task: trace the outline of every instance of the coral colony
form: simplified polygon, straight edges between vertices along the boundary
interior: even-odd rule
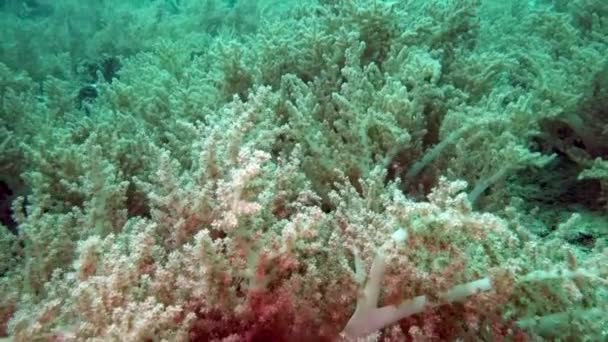
[[[397,0],[105,0],[4,0],[0,2],[0,341],[213,341],[218,342],[417,341],[608,341],[608,0]]]

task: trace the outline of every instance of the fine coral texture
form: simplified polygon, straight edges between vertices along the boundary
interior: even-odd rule
[[[314,0],[298,1],[246,0],[0,1],[0,341],[278,341],[608,341],[608,99],[608,2],[601,0],[546,1],[408,0]]]

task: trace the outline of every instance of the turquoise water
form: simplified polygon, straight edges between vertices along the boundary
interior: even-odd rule
[[[425,1],[335,0],[166,0],[100,1],[0,0],[0,339],[11,341],[327,341],[367,339],[382,341],[529,340],[608,341],[608,217],[608,2],[601,0],[506,1],[444,0]]]

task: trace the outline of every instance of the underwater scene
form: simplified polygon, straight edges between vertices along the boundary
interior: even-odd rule
[[[0,0],[0,341],[142,341],[285,342],[382,341],[608,341],[608,0]]]

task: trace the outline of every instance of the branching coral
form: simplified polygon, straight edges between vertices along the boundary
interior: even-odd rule
[[[245,341],[327,341],[365,339],[387,341],[605,339],[607,283],[607,235],[592,227],[606,227],[603,215],[548,205],[561,190],[562,176],[604,184],[607,176],[602,142],[588,127],[605,113],[600,102],[604,95],[602,56],[607,49],[600,0],[581,0],[559,8],[520,1],[507,10],[474,0],[415,2],[322,0],[276,7],[242,1],[228,3],[192,1],[170,2],[106,1],[78,9],[69,1],[54,6],[54,13],[34,21],[4,13],[0,52],[0,180],[16,192],[2,198],[15,224],[0,228],[0,332],[14,340]],[[117,63],[107,75],[93,62],[103,55]],[[17,37],[44,27],[28,44]],[[562,140],[558,123],[568,126],[572,135]],[[80,9],[99,9],[89,18]],[[24,51],[33,58],[18,64]],[[579,160],[571,151],[588,152]]]

